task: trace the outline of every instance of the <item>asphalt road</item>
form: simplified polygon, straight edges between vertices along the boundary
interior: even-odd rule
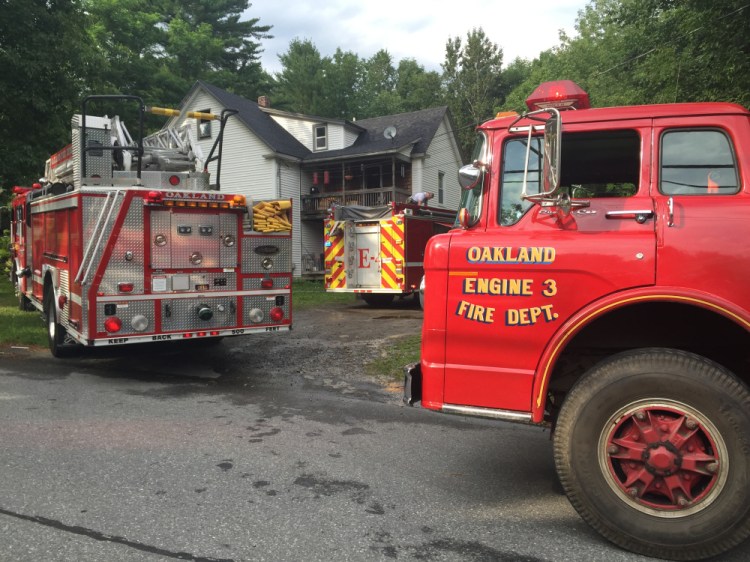
[[[560,489],[554,470],[549,434],[538,428],[442,415],[400,405],[399,396],[375,381],[340,370],[323,370],[328,356],[339,348],[321,349],[314,333],[296,330],[292,334],[227,341],[214,348],[125,348],[118,353],[100,352],[68,360],[54,360],[44,351],[0,349],[0,559],[9,561],[298,560],[637,561],[646,558],[627,553],[603,540],[577,516]],[[385,318],[408,332],[419,319],[418,311],[379,312],[357,307],[330,313],[362,320]],[[750,558],[750,544],[721,559],[736,562]],[[310,312],[309,324],[326,322],[323,312]],[[307,365],[303,356],[317,349],[317,360]],[[366,342],[353,340],[351,349],[364,349]],[[305,313],[297,315],[298,325],[306,321]]]

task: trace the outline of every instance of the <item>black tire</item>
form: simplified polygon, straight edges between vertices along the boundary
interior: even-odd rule
[[[700,356],[676,350],[646,349],[619,354],[597,365],[573,387],[562,406],[555,433],[554,453],[558,476],[571,503],[587,523],[607,539],[628,550],[650,556],[678,560],[695,560],[717,555],[739,544],[750,535],[750,393],[745,385],[726,369]]]
[[[382,293],[362,293],[362,298],[368,305],[376,308],[387,307],[393,302],[394,298],[394,294]]]
[[[51,288],[47,290],[45,300],[45,311],[49,349],[54,357],[61,358],[70,356],[73,346],[64,344],[66,331],[64,327],[57,322],[57,314],[54,299],[54,294]]]

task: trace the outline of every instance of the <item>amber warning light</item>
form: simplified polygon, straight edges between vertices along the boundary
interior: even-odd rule
[[[540,109],[555,108],[560,110],[565,109],[587,109],[591,107],[588,94],[579,86],[574,82],[570,80],[563,80],[559,81],[546,82],[537,87],[526,100],[527,107],[532,111]]]

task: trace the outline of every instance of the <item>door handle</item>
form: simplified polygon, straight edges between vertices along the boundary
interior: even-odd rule
[[[623,210],[621,211],[608,211],[605,215],[607,219],[633,219],[640,224],[644,223],[649,219],[654,217],[654,213],[653,210]]]

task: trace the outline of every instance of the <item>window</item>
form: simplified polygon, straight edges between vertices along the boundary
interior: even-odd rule
[[[438,203],[443,205],[444,201],[444,182],[445,172],[438,172]]]
[[[484,185],[484,173],[475,169],[478,173],[478,180],[472,189],[461,189],[461,195],[459,205],[459,211],[456,216],[454,227],[460,226],[459,219],[461,209],[465,209],[468,213],[468,223],[475,224],[481,216],[482,210],[482,201],[484,193],[483,189]],[[486,154],[487,148],[486,138],[483,133],[479,133],[476,138],[470,161],[479,163],[480,167],[486,165]]]
[[[563,134],[561,148],[561,189],[574,198],[630,197],[637,192],[640,169],[640,137],[634,129],[596,132]],[[533,204],[521,198],[526,160],[527,138],[517,138],[506,141],[503,153],[501,203],[499,220],[502,225],[514,225]],[[541,137],[532,137],[529,156],[526,191],[528,195],[539,193],[542,173],[542,157],[543,149]]]
[[[324,124],[320,124],[313,127],[314,139],[314,151],[327,150],[327,126]]]
[[[198,123],[198,138],[201,139],[207,138],[211,138],[212,134],[211,127],[211,120],[205,119],[200,119]],[[200,113],[209,113],[211,112],[210,108],[206,109],[200,110]]]
[[[739,191],[737,170],[731,143],[723,132],[716,130],[684,130],[680,131],[668,131],[662,136],[661,152],[660,192],[669,195],[697,195],[734,194]]]

